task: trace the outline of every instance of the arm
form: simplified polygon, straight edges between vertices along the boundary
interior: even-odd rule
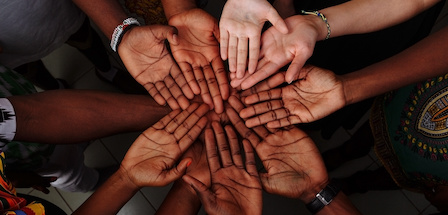
[[[56,90],[22,96],[12,96],[8,98],[14,108],[16,115],[16,132],[14,140],[21,141],[29,141],[45,143],[76,143],[110,135],[121,132],[142,131],[149,127],[169,112],[169,108],[157,105],[151,97],[140,95],[127,95],[100,91],[80,90]]]
[[[178,110],[172,112],[163,118],[157,123],[142,133],[134,142],[126,154],[122,162],[118,171],[110,178],[72,214],[116,214],[120,209],[141,187],[148,186],[164,186],[175,180],[179,179],[185,172],[187,167],[192,162],[190,158],[181,159],[182,155],[201,133],[207,122],[205,115],[208,110],[208,106],[195,103],[182,112]]]
[[[446,27],[431,35],[404,51],[390,58],[355,72],[344,75],[342,77],[344,88],[344,92],[347,104],[351,104],[398,88],[430,78],[445,74],[448,68],[448,62],[445,57],[448,56],[448,45],[445,40],[448,36],[448,27]]]
[[[288,34],[284,35],[274,28],[268,29],[262,36],[261,40],[262,48],[260,52],[260,58],[255,74],[245,76],[242,80],[233,80],[232,86],[240,85],[244,89],[251,87],[260,81],[270,76],[284,66],[290,63],[285,78],[286,82],[290,83],[298,78],[301,69],[313,52],[315,43],[326,38],[328,33],[327,25],[320,17],[313,15],[297,15],[286,19],[285,21],[290,31]],[[319,10],[326,18],[331,30],[330,38],[352,34],[361,34],[375,31],[389,27],[404,21],[412,17],[436,4],[439,0],[414,0],[410,1],[402,0],[395,0],[391,1],[385,0],[356,0]]]

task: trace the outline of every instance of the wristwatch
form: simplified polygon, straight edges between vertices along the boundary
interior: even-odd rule
[[[317,213],[319,211],[325,206],[329,204],[330,204],[333,199],[339,192],[341,188],[340,184],[336,182],[332,179],[329,184],[323,189],[318,193],[317,193],[315,197],[310,203],[306,204],[307,209],[313,214]]]

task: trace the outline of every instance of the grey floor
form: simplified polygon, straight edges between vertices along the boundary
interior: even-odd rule
[[[430,214],[438,211],[420,194],[407,191],[398,190],[396,191],[371,191],[364,194],[356,194],[349,197],[357,208],[364,214],[380,215],[395,214]],[[89,61],[76,50],[68,45],[65,45],[43,59],[45,64],[55,77],[62,78],[68,81],[71,86],[76,89],[95,89],[108,91],[121,92],[114,87],[96,78],[94,67]],[[138,135],[138,133],[126,133],[94,140],[85,152],[86,159],[85,163],[92,167],[102,167],[119,163],[124,156],[128,148]],[[122,209],[118,214],[154,214],[163,200],[170,186],[158,188],[145,188],[140,190]],[[54,203],[70,214],[84,202],[92,193],[69,193],[51,187],[51,192],[47,195],[32,189],[18,189],[18,192],[34,195],[48,200]],[[263,214],[269,215],[280,214],[309,214],[302,203],[296,200],[284,198],[279,196],[264,194]],[[352,161],[344,165],[340,168],[330,173],[331,177],[342,177],[350,175],[359,170],[379,168],[380,163],[372,150],[369,155]],[[351,130],[339,129],[330,140],[323,140],[318,133],[311,134],[322,152],[339,145],[350,138],[357,128]],[[210,1],[207,10],[214,14],[219,14],[223,1]],[[120,65],[116,54],[110,53],[110,57],[114,64]],[[448,19],[444,15],[438,25],[444,25]],[[368,119],[368,114],[366,114],[357,126]]]

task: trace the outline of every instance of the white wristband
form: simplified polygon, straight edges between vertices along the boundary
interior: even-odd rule
[[[124,31],[126,28],[132,25],[135,25],[140,26],[140,24],[137,19],[131,17],[126,19],[121,24],[116,27],[112,35],[110,45],[113,51],[117,52],[117,50],[119,43],[120,43],[123,36],[126,31]]]

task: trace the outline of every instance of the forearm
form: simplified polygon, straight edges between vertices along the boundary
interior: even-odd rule
[[[126,171],[120,169],[115,173],[98,189],[73,213],[73,215],[82,214],[117,214],[120,209],[132,198],[139,189],[139,188],[132,183],[127,175]]]
[[[74,3],[89,16],[89,17],[101,30],[108,39],[111,39],[113,33],[115,28],[124,20],[128,17],[120,3],[116,0],[97,0],[93,1],[89,0],[73,0]]]
[[[358,71],[341,76],[343,83],[345,95],[348,104],[356,103],[367,98],[373,97],[392,90],[430,78],[440,75],[446,74],[448,70],[448,62],[446,58],[448,55],[448,43],[445,42],[448,35],[448,29],[447,27],[431,35],[404,51],[392,57],[378,63],[365,68]]]
[[[169,20],[172,16],[183,12],[192,9],[197,8],[197,6],[195,0],[184,0],[180,1],[176,0],[161,0],[162,3],[166,17]]]
[[[326,16],[331,28],[331,37],[335,37],[352,34],[359,34],[371,32],[379,30],[398,24],[407,20],[436,4],[440,0],[352,0],[345,3],[319,10]],[[325,24],[320,18],[315,17],[316,22],[321,26],[319,34],[319,38],[321,39],[325,38],[327,31]]]
[[[156,215],[161,215],[165,214],[169,215],[174,214],[197,214],[201,206],[201,202],[193,189],[181,179],[178,179],[173,185],[173,186],[156,213]]]
[[[170,111],[169,107],[159,106],[150,96],[122,94],[98,91],[82,90],[58,90],[56,91],[49,91],[23,96],[16,96],[8,97],[13,106],[16,113],[17,128],[14,140],[21,141],[29,141],[45,143],[75,143],[94,139],[122,132],[141,131],[149,127],[156,122]]]

